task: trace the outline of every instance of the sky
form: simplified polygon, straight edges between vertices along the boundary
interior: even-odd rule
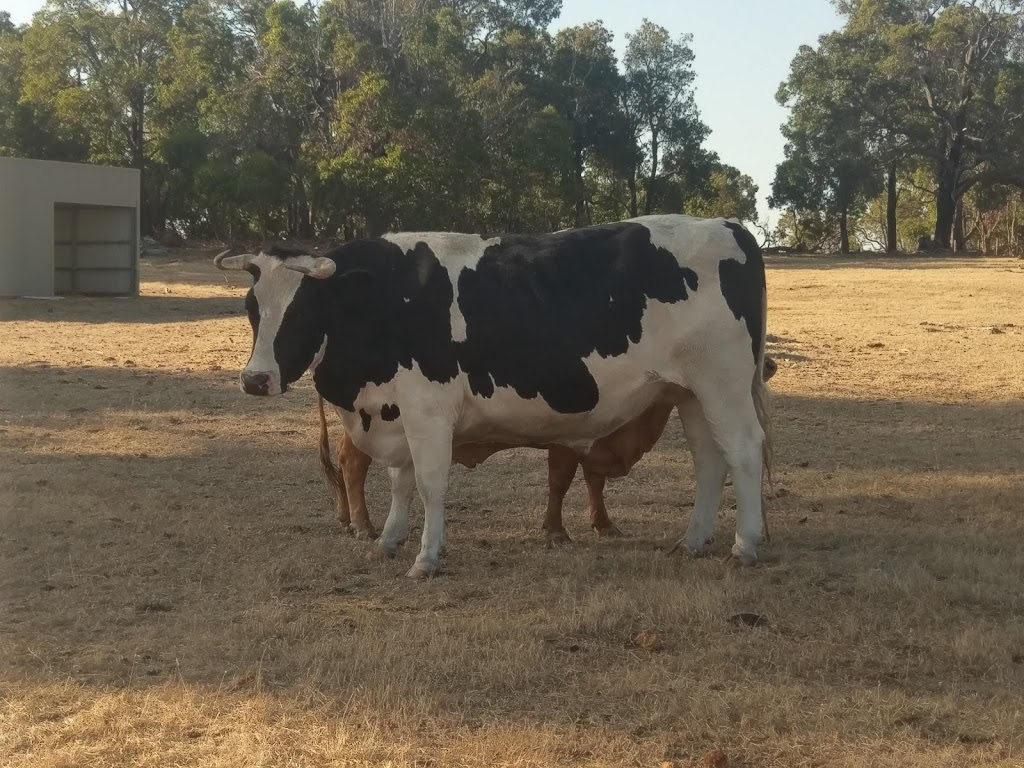
[[[625,35],[637,29],[645,17],[666,28],[674,37],[687,32],[693,36],[696,101],[703,120],[712,130],[706,146],[719,154],[720,159],[752,177],[758,186],[760,214],[768,213],[766,201],[776,165],[783,159],[784,141],[779,130],[788,113],[774,101],[779,83],[786,78],[792,58],[801,44],[815,44],[819,36],[841,26],[830,0],[729,0],[719,5],[710,0],[563,0],[562,14],[551,30],[600,19],[615,36],[615,45],[620,61],[626,45]],[[45,0],[0,0],[0,9],[9,11],[15,23],[27,23]]]

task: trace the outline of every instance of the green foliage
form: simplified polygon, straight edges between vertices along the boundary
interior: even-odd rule
[[[882,177],[896,169],[904,179],[925,169],[932,195],[930,235],[937,245],[965,247],[969,231],[956,225],[956,210],[971,208],[974,189],[1001,184],[1024,185],[1024,3],[1019,0],[841,0],[835,4],[847,21],[841,30],[822,37],[817,48],[803,47],[793,62],[790,77],[779,89],[779,102],[793,107],[784,131],[788,141],[786,161],[778,168],[771,202],[799,212],[862,214],[868,204],[866,234],[888,207],[875,199]],[[918,206],[908,211],[896,200],[897,221],[908,215],[913,223],[909,230],[919,232]],[[896,225],[900,247],[910,247],[908,226]],[[915,197],[903,185],[899,198]]]
[[[674,37],[647,21],[630,38],[624,72],[618,68],[611,33],[598,21],[547,34],[560,9],[560,0],[395,0],[387,3],[329,0],[319,4],[272,0],[51,0],[30,26],[18,30],[0,13],[0,153],[129,165],[143,170],[143,227],[156,231],[172,228],[187,236],[233,239],[287,234],[335,238],[394,229],[450,229],[487,232],[545,230],[621,217],[644,210],[696,210],[752,217],[753,184],[701,147],[707,133],[693,106],[693,57],[687,36]]]
[[[709,218],[719,217],[736,219],[746,222],[752,222],[757,218],[756,197],[758,189],[751,178],[732,166],[720,164],[709,176],[706,189],[688,203],[685,210],[692,215]]]
[[[644,188],[644,213],[678,210],[678,196],[663,194],[659,176],[659,164],[663,152],[692,156],[710,132],[701,121],[693,97],[693,53],[689,46],[691,36],[683,35],[673,41],[666,29],[645,19],[635,34],[627,35],[628,45],[624,60],[626,84],[624,110],[634,140],[643,142],[646,153],[633,153],[634,166],[632,173],[634,178],[646,169]]]

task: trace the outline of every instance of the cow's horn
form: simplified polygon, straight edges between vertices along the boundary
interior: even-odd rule
[[[230,249],[224,251],[216,256],[214,260],[214,265],[221,270],[228,271],[245,270],[249,265],[254,257],[252,254],[241,254],[234,256],[229,256]]]
[[[311,267],[285,262],[284,265],[287,269],[318,279],[326,279],[332,276],[335,272],[337,265],[333,260],[325,257],[313,257]]]

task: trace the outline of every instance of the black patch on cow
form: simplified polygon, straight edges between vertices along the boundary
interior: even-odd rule
[[[679,264],[671,252],[652,243],[650,230],[638,223],[619,223],[539,236],[503,236],[500,243],[487,248],[474,269],[463,269],[458,276],[459,308],[466,322],[466,341],[452,341],[450,316],[454,292],[447,271],[424,241],[407,251],[385,240],[353,240],[325,254],[339,265],[335,275],[326,280],[304,279],[274,343],[283,381],[301,375],[298,363],[311,361],[323,337],[311,322],[321,312],[329,341],[325,356],[313,375],[317,391],[330,403],[353,412],[355,398],[366,385],[390,382],[401,368],[417,366],[428,380],[445,384],[464,371],[475,394],[490,398],[498,387],[512,388],[522,398],[542,397],[552,409],[562,413],[581,413],[593,409],[600,399],[596,383],[584,361],[589,355],[618,356],[642,338],[642,317],[649,299],[677,304],[699,288],[696,272]],[[281,355],[299,360],[287,364]],[[301,311],[299,304],[317,304]]]
[[[722,259],[719,264],[719,276],[722,293],[729,308],[737,319],[743,319],[751,339],[751,347],[755,362],[760,357],[764,316],[763,296],[766,284],[764,264],[761,250],[753,236],[738,223],[725,221],[725,226],[732,231],[735,241],[746,257],[744,264],[733,258]]]
[[[371,415],[363,409],[359,408],[359,413],[361,420],[362,425],[364,432],[368,432],[370,428],[371,422]]]
[[[642,225],[631,223],[592,227],[540,237],[520,236],[502,237],[500,244],[489,246],[473,270],[463,270],[459,276],[459,307],[466,321],[467,339],[459,345],[459,363],[475,393],[489,398],[497,387],[512,387],[521,398],[542,397],[552,409],[562,413],[581,413],[596,407],[600,394],[584,359],[595,351],[604,358],[621,355],[642,337],[641,320],[649,298],[672,304],[685,299],[698,283],[696,272],[679,265],[673,253],[652,244],[650,231]]]
[[[397,420],[400,414],[400,410],[398,404],[385,404],[381,409],[380,415],[383,421],[389,422]]]
[[[259,305],[254,290],[256,284],[260,278],[260,271],[258,266],[254,264],[250,264],[245,268],[253,277],[253,283],[246,295],[244,305],[253,333],[253,346],[255,344],[258,333],[260,317]]]
[[[299,246],[291,246],[280,243],[272,243],[261,248],[262,253],[269,256],[273,256],[283,260],[303,256],[312,256],[309,250]]]
[[[280,329],[274,340],[274,355],[280,370],[282,389],[288,384],[295,382],[311,365],[324,340],[324,318],[327,305],[324,281],[308,277],[304,277],[283,316]]]

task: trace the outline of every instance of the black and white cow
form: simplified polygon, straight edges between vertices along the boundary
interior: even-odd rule
[[[311,369],[316,390],[337,408],[356,446],[389,468],[392,505],[377,547],[391,555],[407,537],[409,505],[417,489],[426,510],[420,550],[409,577],[431,576],[445,542],[444,502],[454,444],[564,445],[582,451],[658,403],[676,404],[695,463],[697,491],[691,523],[677,545],[698,555],[710,541],[727,471],[732,475],[738,506],[734,557],[753,564],[762,535],[761,476],[765,445],[767,393],[763,381],[766,293],[762,255],[753,237],[736,222],[664,215],[542,235],[505,235],[488,239],[472,234],[404,233],[346,243],[319,257],[284,249],[215,258],[219,269],[249,271],[255,280],[245,302],[254,335],[252,354],[240,377],[244,393],[276,396]]]

